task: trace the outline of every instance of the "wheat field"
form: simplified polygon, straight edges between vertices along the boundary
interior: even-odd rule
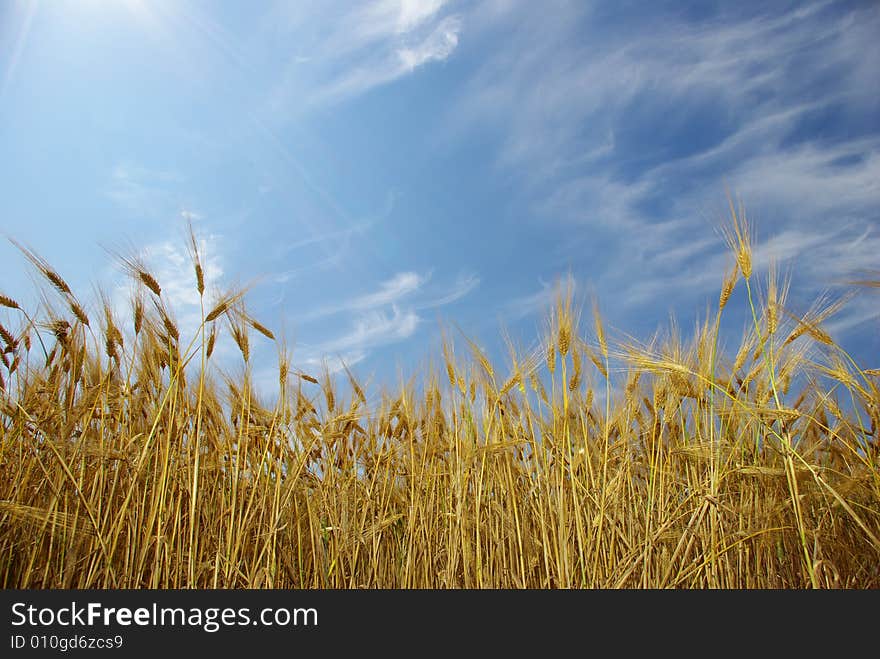
[[[787,284],[753,272],[753,235],[741,210],[733,209],[724,232],[731,251],[731,270],[720,284],[716,306],[687,340],[672,331],[645,342],[612,339],[597,307],[585,310],[561,292],[533,349],[511,349],[503,364],[494,363],[468,338],[450,332],[438,353],[438,365],[395,390],[366,387],[350,371],[306,373],[294,367],[293,351],[248,312],[245,291],[206,292],[198,241],[190,231],[193,284],[202,299],[202,322],[193,336],[182,335],[157,279],[137,257],[118,256],[135,289],[124,319],[105,296],[86,307],[58,272],[30,248],[15,244],[42,280],[42,302],[35,311],[2,292],[0,424],[0,582],[4,588],[870,588],[880,587],[880,395],[877,364],[858,365],[821,325],[848,300],[822,298],[804,315],[787,309]],[[272,341],[278,347],[278,393],[269,405],[255,391],[250,343]],[[718,338],[726,305],[736,295],[747,307],[751,323],[727,354]],[[218,366],[215,345],[225,335],[238,349],[239,376]],[[870,296],[877,280],[853,283]]]

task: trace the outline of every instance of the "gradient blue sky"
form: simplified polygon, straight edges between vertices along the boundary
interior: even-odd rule
[[[772,257],[792,276],[791,309],[802,313],[823,291],[838,294],[859,269],[880,269],[880,11],[877,2],[571,2],[415,0],[260,2],[200,2],[181,0],[1,0],[0,16],[0,230],[37,249],[85,297],[97,281],[122,296],[125,285],[101,247],[133,244],[145,252],[184,327],[190,325],[198,303],[182,238],[189,218],[204,241],[210,279],[220,285],[259,279],[250,297],[255,316],[276,331],[285,326],[297,365],[313,369],[326,356],[345,359],[360,375],[383,381],[425,365],[428,353],[438,354],[440,323],[453,323],[499,356],[501,327],[526,344],[537,338],[555,280],[570,278],[582,300],[595,293],[610,326],[645,338],[674,312],[685,329],[714,302],[730,258],[716,228],[725,213],[726,187],[742,198],[758,233],[757,274],[762,278]],[[879,346],[877,293],[863,290],[826,328],[873,367]],[[0,290],[22,298],[32,289],[22,258],[6,243],[0,245]],[[261,341],[257,369],[269,382],[274,348]],[[731,328],[743,326],[741,290],[731,302]]]

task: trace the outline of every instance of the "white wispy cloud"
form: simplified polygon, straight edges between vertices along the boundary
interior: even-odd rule
[[[272,25],[272,31],[286,30],[287,37],[294,43],[306,42],[311,49],[307,56],[299,52],[291,54],[291,63],[271,94],[270,104],[280,114],[289,114],[305,108],[332,104],[390,83],[431,63],[447,60],[457,48],[462,27],[461,15],[444,13],[446,2],[442,0],[378,0],[349,7],[332,7],[317,5],[292,9],[284,7],[269,14],[286,19]]]
[[[342,335],[314,344],[304,344],[300,348],[296,362],[313,366],[327,366],[331,373],[341,370],[343,364],[350,366],[362,361],[368,357],[372,349],[406,340],[416,332],[421,320],[414,310],[402,310],[393,304],[389,311],[375,310],[357,315],[353,320],[349,330]]]
[[[349,221],[346,215],[342,212],[335,212],[345,224],[328,228],[322,224],[302,226],[303,234],[294,240],[273,246],[269,251],[270,260],[282,261],[286,264],[294,261],[297,265],[272,274],[271,279],[274,283],[285,284],[295,278],[342,266],[345,259],[367,234],[376,230],[394,212],[397,196],[393,189],[387,192],[384,204],[372,214],[357,221]],[[336,211],[339,206],[322,190],[315,188],[320,190],[320,194],[331,206]],[[318,259],[313,259],[316,253],[321,255]]]
[[[802,229],[786,229],[767,235],[753,247],[753,275],[758,278],[764,277],[773,262],[786,271],[797,265],[797,274],[805,278],[805,288],[815,293],[821,290],[845,287],[847,282],[858,278],[858,271],[876,267],[877,255],[880,251],[880,236],[875,228],[858,222],[853,222]],[[720,240],[700,247],[701,257],[691,262],[686,250],[675,255],[674,267],[670,268],[669,255],[661,252],[638,262],[639,279],[631,278],[631,268],[621,268],[608,273],[608,281],[623,293],[616,299],[625,306],[634,307],[658,300],[668,303],[683,301],[719,291],[724,277],[733,265],[733,257]]]
[[[376,87],[390,83],[431,62],[442,61],[448,58],[457,47],[462,23],[458,17],[449,17],[443,20],[427,35],[402,39],[398,36],[382,48],[364,54],[364,58],[345,67],[339,67],[339,72],[331,76],[330,81],[316,88],[309,97],[313,105],[329,104],[364,93]]]
[[[552,282],[540,282],[541,290],[515,298],[507,303],[505,309],[506,314],[513,318],[523,318],[531,315],[543,313],[550,308],[562,293],[570,292],[575,295],[579,287],[575,277],[570,273],[569,272]]]
[[[435,298],[418,303],[415,308],[419,310],[441,307],[452,303],[464,297],[480,285],[480,277],[473,273],[462,273],[457,278],[451,290]]]
[[[314,368],[326,368],[331,375],[342,371],[346,367],[350,368],[355,365],[365,360],[370,353],[366,350],[356,349],[348,352],[331,354],[323,353],[313,353],[305,358],[302,363],[304,366]]]
[[[342,51],[341,43],[345,43],[354,50],[381,42],[394,35],[405,35],[420,27],[435,17],[444,4],[446,0],[379,0],[362,4],[340,19],[341,27],[336,36],[337,42],[331,40],[331,45]]]
[[[527,161],[532,174],[537,160],[543,164],[539,171],[554,172],[553,166],[606,146],[610,134],[623,127],[635,98],[646,108],[669,107],[683,113],[695,101],[722,100],[730,115],[718,118],[744,123],[804,102],[811,94],[807,76],[791,76],[791,69],[805,57],[825,71],[841,70],[837,88],[822,90],[824,104],[844,97],[851,102],[872,103],[877,93],[857,83],[866,53],[879,54],[865,27],[879,24],[877,12],[866,9],[826,20],[815,16],[829,3],[817,3],[779,16],[759,15],[745,20],[734,17],[692,25],[669,14],[628,22],[626,31],[604,28],[588,3],[566,3],[547,13],[539,3],[510,2],[502,21],[494,14],[492,27],[505,36],[468,83],[450,119],[458,126],[504,127],[501,161],[510,165]],[[676,113],[664,116],[674,126]]]
[[[448,58],[456,48],[458,44],[458,37],[461,27],[461,20],[457,17],[451,17],[444,19],[422,42],[409,46],[403,46],[396,51],[404,70],[411,73],[418,67],[432,61],[442,61]]]
[[[866,328],[875,332],[880,331],[880,305],[874,291],[866,291],[865,294],[849,302],[839,315],[824,324],[823,328],[834,338],[839,341],[843,337],[855,330]],[[867,367],[877,367],[877,363],[871,363]]]
[[[363,222],[350,227],[316,234],[287,243],[276,248],[272,257],[286,261],[294,260],[299,265],[271,274],[271,280],[277,284],[285,284],[298,277],[305,274],[314,274],[340,265],[357,237],[362,235],[372,226],[373,222]],[[301,253],[311,254],[318,247],[322,256],[315,260],[308,258],[302,259]]]
[[[863,26],[880,24],[877,12],[866,10],[827,20],[815,18],[828,3],[817,3],[780,16],[758,16],[749,19],[693,26],[669,17],[659,17],[649,25],[635,25],[624,34],[589,27],[595,21],[588,5],[567,4],[550,13],[531,3],[509,3],[507,38],[472,78],[452,117],[455,122],[504,125],[502,161],[527,164],[533,177],[537,160],[542,164],[538,172],[558,173],[553,167],[592,152],[614,154],[608,143],[635,97],[687,107],[690,102],[713,98],[722,99],[734,117],[738,132],[767,116],[800,107],[796,117],[789,116],[787,126],[778,126],[777,135],[811,107],[803,99],[811,93],[803,83],[789,75],[789,69],[812,47],[827,72],[840,68],[842,77],[857,77],[864,68],[864,57],[856,54],[861,48],[875,54],[878,50]],[[826,104],[844,97],[849,101],[873,102],[877,92],[843,80],[820,98]]]
[[[463,17],[473,38],[495,43],[449,109],[448,130],[437,138],[440,145],[476,133],[497,139],[496,166],[518,182],[518,201],[565,235],[557,252],[561,263],[599,254],[591,274],[603,292],[616,291],[614,302],[629,305],[689,303],[719,286],[730,259],[721,241],[713,239],[713,226],[724,220],[724,188],[743,198],[760,235],[755,256],[757,270],[765,269],[771,255],[782,262],[801,254],[799,272],[814,289],[869,259],[873,234],[864,239],[869,247],[835,250],[834,245],[850,244],[876,221],[880,200],[880,140],[863,127],[831,134],[815,126],[844,126],[850,116],[864,120],[880,99],[866,62],[880,57],[880,48],[869,32],[880,29],[880,13],[873,7],[814,2],[794,10],[722,8],[713,19],[696,21],[656,8],[626,19],[626,30],[590,3],[560,3],[549,13],[538,3],[510,1],[477,8]],[[551,294],[546,289],[520,301],[525,310],[539,304]],[[822,265],[836,253],[836,266]]]
[[[431,276],[405,270],[380,283],[375,290],[332,305],[326,305],[298,317],[299,322],[318,325],[318,321],[330,316],[334,316],[334,327],[347,326],[348,331],[313,343],[303,345],[300,357],[307,364],[321,363],[326,360],[340,368],[342,361],[348,365],[366,359],[375,348],[405,341],[413,336],[423,321],[418,312],[452,304],[466,296],[479,285],[479,277],[473,273],[462,273],[449,285],[428,286]]]
[[[390,312],[378,311],[371,311],[357,317],[351,330],[347,333],[324,343],[319,346],[322,352],[331,354],[347,352],[358,349],[363,350],[390,343],[396,342],[409,338],[417,329],[420,319],[413,310],[402,310],[393,304]]]
[[[427,277],[414,272],[401,272],[380,284],[378,290],[334,304],[323,306],[304,314],[299,318],[303,322],[313,321],[333,314],[360,312],[396,303],[402,298],[418,290],[427,281]]]
[[[860,215],[867,210],[876,209],[880,198],[880,138],[867,138],[836,145],[807,144],[800,148],[763,154],[749,160],[747,164],[738,168],[732,178],[733,184],[758,203],[772,202],[783,205],[794,202],[799,206],[808,207],[816,215],[836,214],[839,220],[853,214]]]
[[[281,256],[285,255],[293,251],[331,241],[336,242],[345,241],[354,236],[363,234],[372,226],[372,222],[361,222],[351,227],[319,233],[292,241],[282,246],[279,251]]]
[[[392,279],[382,283],[378,291],[352,300],[349,307],[356,310],[365,309],[395,302],[402,297],[418,289],[423,285],[427,278],[413,272],[404,272],[396,274]]]

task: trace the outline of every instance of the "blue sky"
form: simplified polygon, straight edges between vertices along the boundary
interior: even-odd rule
[[[791,310],[804,313],[818,294],[836,294],[859,270],[880,268],[880,49],[880,7],[874,2],[568,2],[416,0],[261,2],[198,2],[183,0],[4,0],[0,10],[0,230],[37,249],[86,299],[95,282],[122,296],[125,287],[102,246],[135,246],[153,267],[182,325],[190,326],[198,305],[183,237],[188,219],[205,242],[209,278],[219,286],[256,281],[250,297],[255,316],[278,332],[284,326],[296,363],[307,369],[342,358],[364,377],[383,382],[425,366],[429,354],[438,355],[440,327],[455,324],[495,355],[502,355],[501,327],[525,345],[538,337],[544,309],[560,279],[573,281],[581,301],[595,294],[610,326],[644,338],[674,314],[686,328],[714,302],[730,257],[716,229],[725,212],[727,188],[743,199],[758,236],[757,275],[764,277],[771,259],[792,276]],[[873,291],[862,291],[826,328],[864,361],[876,361],[880,306]],[[20,298],[33,289],[22,259],[8,243],[0,246],[0,290]],[[257,368],[270,382],[272,347],[262,343]],[[735,294],[729,318],[734,331],[743,324],[742,296]]]

